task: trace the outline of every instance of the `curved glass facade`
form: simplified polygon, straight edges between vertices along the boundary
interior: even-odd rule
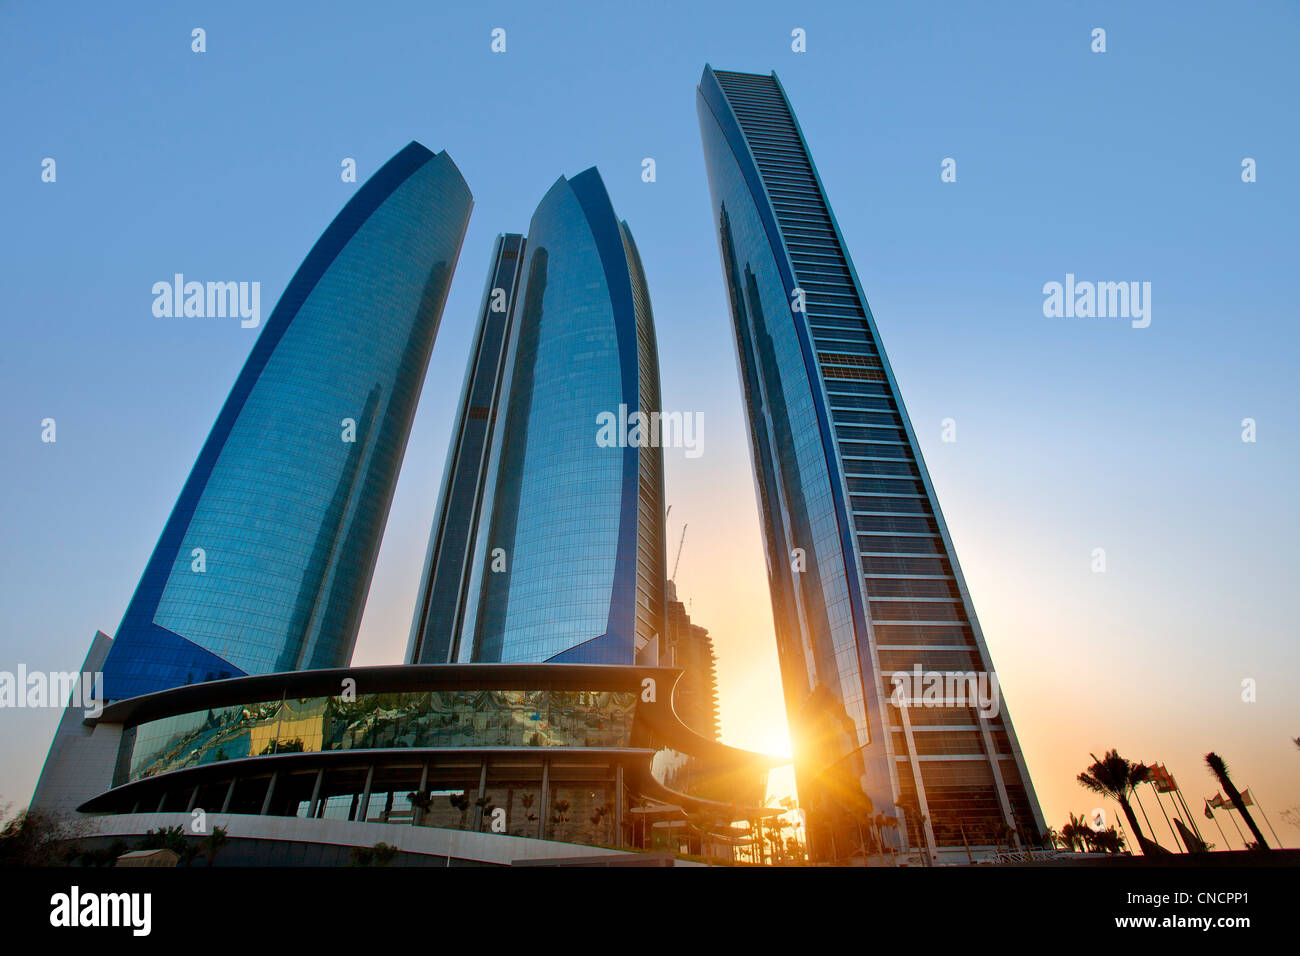
[[[912,844],[961,847],[971,834],[1005,823],[1036,844],[1044,826],[1005,708],[992,720],[976,719],[972,709],[918,710],[890,706],[891,674],[921,668],[993,672],[928,475],[866,301],[789,103],[775,77],[706,70],[696,100],[748,419],[780,657],[801,799],[828,821],[868,796],[877,812],[893,813],[901,805]]]
[[[661,632],[664,596],[661,448],[604,447],[596,441],[602,414],[625,416],[658,403],[658,369],[648,294],[627,225],[618,221],[598,173],[593,168],[570,179],[560,178],[545,196],[531,220],[501,389],[501,426],[494,439],[486,487],[492,489],[490,518],[480,526],[459,660],[466,661],[554,661],[627,664]]]
[[[524,237],[507,233],[496,240],[473,349],[468,362],[461,403],[446,461],[441,493],[432,528],[407,654],[408,663],[446,663],[457,659],[456,637],[462,616],[476,529],[483,510],[483,486],[487,456],[497,415],[501,365],[522,261]]]
[[[718,826],[762,814],[767,769],[787,761],[731,748],[692,732],[677,716],[669,691],[681,676],[678,670],[658,667],[480,663],[374,667],[304,671],[196,685],[109,704],[99,718],[114,748],[90,772],[90,788],[78,811],[93,814],[189,814],[199,809],[209,813],[414,825],[620,846],[647,846],[659,823],[683,825],[688,812],[705,812]],[[658,683],[661,693],[643,700],[647,680]],[[297,831],[310,840],[330,836],[310,829]]]
[[[105,666],[105,696],[117,699],[216,678],[340,665],[349,661],[418,396],[472,206],[470,191],[451,159],[413,142],[391,159],[352,198],[313,248],[267,321],[181,493],[120,627]]]
[[[142,723],[123,732],[114,787],[165,772],[235,759],[282,754],[405,748],[546,748],[550,747],[629,748],[636,714],[636,693],[623,691],[500,690],[451,690],[357,695],[351,701],[339,696],[295,698],[210,708]]]

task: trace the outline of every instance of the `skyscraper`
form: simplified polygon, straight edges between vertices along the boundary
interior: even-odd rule
[[[456,659],[456,637],[463,614],[475,533],[482,510],[487,456],[496,419],[502,360],[525,247],[524,236],[506,233],[496,239],[476,332],[444,468],[442,487],[432,529],[407,654],[408,663],[446,663]]]
[[[623,426],[637,414],[659,409],[659,375],[652,314],[641,262],[628,227],[617,219],[600,174],[593,168],[568,179],[561,177],[542,199],[531,220],[513,308],[475,546],[455,661],[626,663],[657,660],[664,613],[664,516],[661,448],[640,442]],[[619,425],[609,442],[601,440],[601,424],[611,418]]]
[[[396,154],[358,190],[316,243],[269,316],[179,496],[122,621],[105,664],[104,694],[114,700],[223,677],[344,665],[349,661],[416,404],[472,206],[471,192],[450,157],[413,142]]]
[[[673,705],[683,723],[702,736],[716,740],[721,737],[716,674],[716,658],[712,640],[707,629],[692,622],[684,604],[677,597],[675,582],[670,579],[667,583],[667,596],[663,666],[682,668],[683,673],[674,690]]]
[[[869,307],[797,121],[777,77],[717,71],[706,66],[697,94],[697,107],[748,420],[781,667],[801,801],[814,814],[809,827],[815,856],[836,856],[835,830],[866,807],[902,818],[910,844],[938,852],[999,839],[1002,826],[1014,828],[1017,841],[1036,845],[1045,827],[1006,707],[983,717],[974,706],[893,706],[890,696],[920,697],[893,677],[921,670],[982,675],[992,685],[993,665],[917,442]]]

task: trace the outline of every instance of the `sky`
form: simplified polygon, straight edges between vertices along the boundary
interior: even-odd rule
[[[1217,791],[1201,756],[1217,750],[1289,846],[1300,839],[1279,813],[1300,803],[1300,672],[1296,624],[1297,308],[1297,5],[1281,2],[1227,8],[1207,3],[649,3],[645,4],[193,3],[182,6],[0,3],[0,95],[6,113],[1,164],[0,530],[1,670],[75,670],[96,629],[114,632],[174,500],[257,334],[233,320],[155,318],[151,285],[172,276],[261,282],[264,317],[320,233],[358,186],[340,180],[340,162],[353,157],[362,181],[411,139],[450,153],[475,193],[475,208],[427,376],[355,652],[357,665],[400,661],[493,236],[522,230],[553,180],[597,165],[643,256],[656,319],[665,409],[704,414],[703,455],[665,452],[670,550],[689,523],[677,583],[692,615],[716,640],[725,742],[771,752],[787,747],[749,451],[693,97],[703,67],[778,74],[794,106],[869,300],[927,462],[1049,826],[1098,805],[1073,779],[1103,749],[1169,767],[1193,805]],[[57,710],[0,710],[0,801],[26,805],[57,720]],[[1045,283],[1087,280],[1150,283],[1151,323],[1044,315]],[[42,442],[42,419],[56,420],[57,442]],[[206,30],[206,53],[191,51],[193,28]],[[492,29],[506,30],[506,52],[491,51]],[[1092,52],[1094,29],[1105,29],[1106,52]],[[42,182],[44,158],[55,159],[56,181]],[[806,51],[792,51],[792,30],[806,31]],[[644,158],[655,159],[656,181],[641,180]],[[943,420],[955,421],[956,442],[942,441]],[[946,158],[955,160],[956,182],[940,178]]]

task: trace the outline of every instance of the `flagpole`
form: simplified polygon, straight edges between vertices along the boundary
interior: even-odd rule
[[[1152,842],[1158,844],[1155,838],[1154,828],[1151,826],[1149,818],[1146,813],[1144,807],[1139,800],[1136,788],[1133,791],[1134,800],[1138,805],[1148,826],[1148,831],[1151,835]],[[1146,855],[1145,850],[1143,850],[1143,855]]]
[[[1175,780],[1163,764],[1160,766],[1162,775],[1170,786],[1171,800],[1175,805],[1175,817],[1186,824],[1190,824],[1192,832],[1203,848],[1209,849],[1200,832],[1194,816],[1189,809]],[[1177,812],[1180,805],[1187,818],[1186,822],[1182,820],[1182,816]]]
[[[1232,813],[1232,806],[1230,803],[1227,810],[1229,817],[1238,833],[1243,843],[1243,849],[1246,848],[1247,841],[1245,839]]]
[[[1224,842],[1224,848],[1229,850],[1231,849],[1229,841],[1227,841],[1226,835],[1222,829],[1221,825],[1218,822],[1211,808],[1210,813],[1211,818],[1218,829]],[[1208,801],[1206,801],[1206,807],[1209,809]]]
[[[1282,842],[1276,833],[1265,813],[1256,796],[1252,794],[1252,798],[1255,806],[1259,809],[1261,815],[1264,819],[1276,841],[1279,847],[1282,848]]]
[[[1184,847],[1183,843],[1174,829],[1167,813],[1160,798],[1160,791],[1156,789],[1157,802],[1166,820],[1167,826],[1174,838],[1176,847],[1181,852],[1188,852]]]
[[[1200,833],[1194,816],[1188,808],[1179,788],[1175,787],[1174,793],[1177,795],[1178,800],[1181,804],[1184,812],[1187,816],[1194,833],[1204,844],[1203,836]]]

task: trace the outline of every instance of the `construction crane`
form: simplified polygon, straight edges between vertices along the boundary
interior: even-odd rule
[[[675,580],[680,561],[688,524],[684,524],[681,536],[679,540],[679,545],[672,574],[670,576],[670,580]]]

